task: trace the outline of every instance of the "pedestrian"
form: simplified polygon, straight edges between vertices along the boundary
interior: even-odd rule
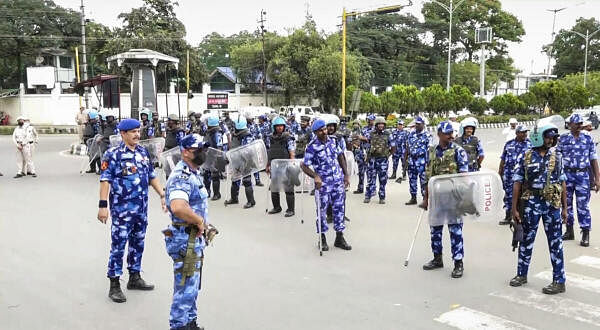
[[[216,116],[210,116],[207,120],[207,126],[208,126],[205,138],[205,140],[209,147],[219,150],[223,151],[223,141],[221,128],[219,125],[219,118]],[[211,184],[212,186],[212,195],[211,200],[215,201],[221,199],[220,188],[220,177],[221,173],[215,169],[210,170],[205,170],[203,175],[204,181],[204,185],[211,196]]]
[[[231,187],[231,195],[230,199],[225,201],[225,206],[239,203],[238,197],[241,184],[243,183],[247,200],[247,203],[242,207],[246,209],[254,207],[256,203],[254,197],[254,193],[252,185],[251,176],[249,175],[232,182]],[[235,131],[232,138],[232,148],[234,148],[248,144],[254,141],[254,138],[248,129],[245,117],[241,116],[234,123],[235,127]]]
[[[165,151],[176,147],[180,145],[180,140],[185,136],[184,131],[180,126],[180,118],[175,114],[173,113],[168,116],[167,127],[165,133]]]
[[[514,185],[512,201],[512,213],[514,221],[523,226],[523,240],[519,246],[517,274],[510,282],[510,286],[517,287],[527,283],[527,276],[538,226],[541,217],[547,238],[553,271],[552,283],[541,290],[546,294],[554,294],[565,292],[565,277],[561,220],[565,223],[567,216],[566,178],[563,168],[563,157],[559,151],[552,148],[557,144],[558,128],[551,124],[534,128],[530,136],[533,148],[520,155],[513,178]]]
[[[439,124],[437,130],[439,141],[438,145],[429,148],[426,161],[426,183],[434,176],[447,174],[462,173],[468,172],[468,157],[464,149],[457,144],[453,142],[453,128],[451,122],[445,121]],[[464,253],[462,229],[463,227],[462,217],[454,215],[456,220],[448,223],[448,229],[450,236],[452,255],[454,262],[454,268],[451,274],[451,278],[459,278],[463,276],[464,267],[463,262]],[[442,249],[442,239],[443,225],[437,226],[430,226],[431,242],[431,247],[435,258],[423,266],[423,270],[431,270],[443,267]],[[430,193],[426,184],[425,187],[425,195],[422,203],[420,206],[426,210],[428,207],[428,198]]]
[[[309,126],[310,117],[306,116],[301,116],[301,120],[299,129],[297,133],[296,145],[295,156],[298,158],[303,158],[306,147],[310,141],[314,138],[314,134]]]
[[[508,122],[509,126],[503,129],[502,134],[507,136],[506,137],[506,141],[509,141],[514,139],[516,135],[516,128],[518,124],[518,122],[516,118],[510,118]]]
[[[204,259],[204,250],[207,244],[207,239],[203,234],[208,227],[208,193],[203,185],[200,167],[204,162],[206,157],[206,145],[199,134],[192,134],[184,137],[181,142],[181,159],[175,167],[166,184],[166,195],[167,205],[172,223],[164,230],[166,250],[169,256],[173,259],[174,281],[173,298],[170,310],[169,323],[171,329],[204,329],[197,326],[197,296],[201,288],[201,276]]]
[[[14,130],[12,135],[12,139],[17,149],[16,156],[17,154],[17,172],[14,178],[20,178],[27,175],[27,169],[29,165],[31,168],[35,173],[35,171],[33,163],[31,159],[32,153],[32,148],[34,141],[30,135],[25,124],[25,116],[21,116],[17,118],[17,126]]]
[[[333,246],[346,250],[351,250],[351,246],[346,241],[343,235],[345,228],[344,218],[345,214],[345,190],[349,185],[349,177],[344,152],[327,133],[326,122],[321,119],[317,119],[312,125],[312,130],[316,136],[307,146],[301,166],[304,173],[314,179],[315,187],[319,193],[317,226],[317,233],[321,235],[321,246],[323,251],[328,251],[328,247],[325,234],[328,230],[328,226],[326,220],[326,210],[330,205],[333,209],[334,221],[334,229],[337,235]]]
[[[268,138],[271,134],[272,133],[271,129],[271,125],[266,115],[263,114],[258,117],[259,119],[259,125],[260,133],[268,149]]]
[[[464,119],[461,123],[459,132],[460,136],[456,138],[455,143],[462,147],[466,151],[469,158],[469,172],[474,172],[479,171],[482,162],[484,158],[484,152],[480,140],[474,135],[478,124],[477,120],[473,117],[469,117]]]
[[[367,115],[367,125],[362,129],[358,138],[361,142],[360,146],[361,152],[358,152],[358,155],[355,154],[355,159],[358,165],[358,184],[357,189],[352,193],[357,194],[362,194],[364,191],[364,181],[365,175],[367,171],[367,163],[366,154],[370,147],[369,140],[371,132],[374,128],[375,115]]]
[[[392,170],[392,175],[388,178],[392,180],[396,178],[397,174],[397,170],[401,159],[402,161],[402,167],[403,175],[398,177],[397,183],[398,182],[400,183],[405,176],[406,171],[405,166],[406,141],[407,140],[408,132],[404,130],[404,120],[398,120],[396,129],[392,133],[392,138],[396,147],[395,151],[392,156],[393,165]]]
[[[531,142],[528,138],[528,133],[529,129],[524,125],[518,125],[516,128],[516,138],[505,143],[500,159],[501,159],[498,172],[503,182],[503,188],[505,193],[504,198],[504,207],[506,211],[505,218],[498,223],[501,225],[506,225],[510,224],[512,217],[512,204],[513,182],[513,176],[515,172],[515,168],[519,156],[531,148]]]
[[[78,143],[85,143],[83,138],[83,134],[86,122],[87,122],[87,113],[86,109],[82,106],[81,106],[78,113],[76,114],[75,119],[77,125],[77,129],[80,142]]]
[[[388,178],[388,159],[390,154],[394,154],[396,149],[395,142],[391,135],[385,130],[386,124],[384,117],[377,117],[374,122],[375,128],[371,132],[369,138],[369,149],[367,155],[367,190],[366,188],[364,203],[369,203],[371,198],[375,195],[376,181],[378,178],[379,184],[379,189],[378,194],[379,200],[379,204],[385,204],[386,191],[385,190]]]
[[[270,176],[271,161],[275,159],[295,159],[295,152],[296,146],[294,138],[290,133],[286,131],[286,121],[281,117],[276,117],[272,122],[272,126],[273,134],[269,135],[267,140],[268,156],[268,161],[266,169],[266,173]],[[295,213],[295,198],[293,190],[285,192],[287,208],[284,217],[292,217]],[[268,211],[268,214],[276,214],[282,212],[280,201],[280,192],[271,192],[271,197],[273,205],[272,209]]]
[[[576,203],[577,217],[582,234],[580,245],[585,247],[589,246],[589,233],[591,229],[591,216],[589,208],[589,203],[592,189],[598,192],[600,188],[600,177],[596,149],[595,145],[591,136],[587,134],[581,134],[581,129],[583,122],[583,118],[578,114],[574,114],[570,116],[569,124],[570,132],[561,135],[558,142],[557,151],[562,157],[564,161],[564,169],[566,177],[567,219],[566,229],[564,235],[562,236],[563,240],[574,240],[574,224],[573,195],[575,195]],[[590,182],[590,168],[593,174],[594,182]]]
[[[407,156],[409,183],[409,190],[411,198],[405,205],[417,205],[417,179],[419,179],[421,194],[425,196],[425,177],[426,157],[427,151],[432,142],[432,136],[424,129],[425,123],[423,117],[417,116],[414,121],[414,130],[410,132],[407,138]]]
[[[100,182],[100,197],[98,215],[98,220],[105,224],[109,216],[109,208],[112,222],[111,229],[111,245],[107,276],[110,280],[109,298],[113,301],[119,303],[125,302],[126,298],[120,287],[119,279],[122,274],[123,259],[125,247],[128,242],[128,254],[127,259],[129,275],[127,290],[154,290],[154,285],[145,282],[140,275],[145,235],[148,222],[147,216],[148,202],[148,188],[150,184],[160,197],[162,206],[166,212],[165,195],[159,180],[156,175],[148,151],[138,144],[140,136],[140,122],[134,119],[125,119],[120,122],[118,127],[122,140],[119,146],[111,147],[104,153],[102,160]]]

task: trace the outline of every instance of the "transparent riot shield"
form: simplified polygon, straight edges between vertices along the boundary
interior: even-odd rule
[[[225,153],[221,150],[209,147],[206,152],[206,157],[205,161],[201,167],[203,170],[215,172],[224,173],[226,169],[227,159]]]
[[[429,222],[431,226],[461,223],[465,219],[470,219],[480,221],[485,221],[496,220],[504,216],[503,204],[504,192],[501,179],[497,173],[489,170],[483,170],[479,172],[474,172],[435,176],[430,179],[428,184],[429,194]]]
[[[94,138],[89,138],[86,142],[87,151],[88,159],[84,159],[80,167],[80,174],[83,174],[97,158],[102,158],[102,135],[98,134],[93,137]]]
[[[353,175],[358,172],[357,167],[357,165],[355,161],[353,152],[351,151],[345,150],[347,151],[344,151],[347,167],[347,172],[350,179],[351,180]]]
[[[177,164],[181,159],[181,151],[179,147],[175,147],[165,151],[160,154],[160,161],[163,171],[165,174],[165,180],[168,180],[169,176]]]
[[[271,175],[270,192],[293,192],[298,187],[299,189],[304,181],[304,177],[306,176],[300,167],[301,161],[300,159],[276,159],[271,161]]]
[[[116,134],[118,135],[112,135],[109,137],[110,147],[118,146],[122,141],[122,138],[120,134]]]
[[[553,115],[551,116],[539,119],[537,123],[538,127],[540,127],[547,124],[552,124],[559,128],[559,129],[565,126],[565,120],[562,116],[558,115]]]
[[[139,145],[140,145],[147,149],[153,166],[158,167],[160,166],[160,157],[163,151],[165,144],[165,139],[161,137],[155,138],[144,140],[139,141]]]
[[[228,151],[226,155],[229,162],[229,173],[231,176],[231,180],[234,181],[265,169],[267,164],[267,153],[264,141],[260,140],[256,140],[248,144],[238,147]]]

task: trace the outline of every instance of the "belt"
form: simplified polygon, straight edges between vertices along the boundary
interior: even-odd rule
[[[176,228],[177,229],[181,229],[179,228],[185,227],[185,231],[188,235],[191,231],[192,225],[186,224],[178,224],[172,223],[172,226]]]
[[[564,170],[568,172],[587,172],[588,170],[588,168],[571,168],[565,167]]]

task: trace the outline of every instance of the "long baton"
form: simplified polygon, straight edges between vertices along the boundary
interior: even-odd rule
[[[413,250],[414,244],[416,240],[417,235],[420,228],[424,213],[425,213],[425,209],[422,209],[422,210],[419,217],[417,225],[415,229],[412,241],[409,249],[408,254],[404,263],[404,266],[407,267]]]
[[[316,188],[316,185],[315,188],[315,198],[317,213],[317,225],[318,231],[317,235],[318,239],[318,247],[320,256],[324,255],[323,254],[321,238],[321,235],[322,227],[321,220],[320,197],[319,189]]]

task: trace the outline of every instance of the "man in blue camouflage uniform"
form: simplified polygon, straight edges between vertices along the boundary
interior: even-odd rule
[[[231,131],[229,127],[229,126],[225,120],[220,120],[219,122],[219,126],[221,131],[222,145],[222,150],[226,152],[230,149],[231,139]],[[231,120],[228,115],[226,118],[227,119]],[[225,138],[227,141],[227,143],[225,143]]]
[[[474,172],[479,171],[482,162],[484,158],[484,153],[481,142],[474,134],[478,124],[477,120],[473,117],[469,117],[464,119],[461,123],[459,131],[460,136],[456,138],[454,142],[464,148],[469,158],[469,172]]]
[[[250,115],[246,116],[247,122],[247,126],[249,131],[255,140],[258,140],[262,138],[260,129],[257,123],[254,122],[254,117]],[[264,186],[261,181],[259,172],[258,172],[254,174],[254,175],[256,186],[260,187]]]
[[[361,141],[360,146],[360,151],[355,152],[355,160],[358,166],[358,183],[357,190],[352,193],[356,194],[362,194],[364,187],[364,180],[367,169],[367,164],[366,153],[370,147],[369,140],[371,132],[374,128],[375,115],[367,115],[367,125],[362,129],[360,133],[359,140]]]
[[[409,190],[412,198],[404,205],[417,205],[417,179],[419,179],[420,187],[422,196],[424,196],[426,180],[425,176],[426,160],[426,156],[428,148],[432,143],[432,136],[424,129],[425,123],[422,117],[418,116],[414,119],[415,126],[415,130],[410,132],[407,138],[407,157],[409,181]]]
[[[208,129],[207,129],[205,138],[207,143],[211,148],[219,150],[223,150],[223,142],[222,133],[221,129],[219,125],[219,120],[217,116],[212,116],[207,119],[207,123]],[[220,175],[222,174],[217,171],[213,171],[205,170],[203,175],[204,179],[204,184],[210,196],[211,192],[211,182],[212,184],[212,196],[211,200],[215,201],[221,199],[220,188]]]
[[[518,224],[522,224],[523,234],[523,240],[519,246],[517,274],[510,282],[510,286],[517,287],[527,283],[527,275],[539,222],[541,216],[547,239],[553,271],[552,283],[541,290],[546,294],[554,294],[565,292],[565,278],[561,219],[565,223],[567,215],[566,209],[567,203],[565,176],[563,169],[563,160],[561,154],[552,147],[556,145],[558,136],[558,129],[552,123],[541,127],[535,127],[530,135],[532,143],[532,148],[519,156],[513,177],[514,187],[512,203],[512,213],[514,221]]]
[[[516,137],[513,139],[505,143],[500,162],[498,173],[502,179],[504,192],[505,192],[504,201],[504,207],[506,211],[505,218],[498,223],[501,225],[506,225],[510,224],[512,217],[512,203],[513,181],[513,176],[518,157],[531,148],[531,141],[527,138],[528,128],[524,125],[518,125],[516,128]]]
[[[259,116],[259,129],[263,140],[268,149],[268,138],[272,133],[271,129],[271,125],[266,115],[263,115]]]
[[[326,209],[331,205],[333,209],[334,221],[334,228],[336,232],[336,238],[333,246],[346,250],[351,250],[351,246],[345,241],[343,234],[345,227],[344,221],[345,209],[345,190],[349,185],[349,179],[344,152],[328,134],[325,121],[321,119],[317,119],[312,126],[312,130],[316,136],[307,146],[301,166],[302,170],[315,181],[315,188],[319,193],[319,198],[318,205],[320,218],[317,219],[317,233],[321,233],[321,246],[323,251],[327,251],[328,247],[325,234],[328,230],[328,226],[326,220]],[[308,167],[313,166],[312,170]]]
[[[230,199],[225,201],[225,206],[239,203],[238,197],[241,184],[243,183],[247,200],[247,202],[242,208],[247,209],[256,205],[250,174],[241,180],[233,181],[231,187],[231,195]],[[248,129],[245,117],[240,116],[236,122],[235,120],[235,131],[232,138],[231,146],[234,148],[249,144],[255,139]]]
[[[188,120],[185,125],[185,134],[191,134],[192,131],[196,123],[195,121],[196,121],[195,113],[194,112],[190,112],[188,115]]]
[[[406,141],[409,133],[404,130],[404,120],[398,120],[396,129],[392,133],[392,138],[396,147],[395,151],[392,156],[393,166],[392,170],[393,170],[392,174],[389,179],[396,179],[397,175],[397,171],[401,158],[402,160],[402,169],[403,173],[406,173],[405,163]],[[396,182],[400,183],[405,175],[399,176]]]
[[[123,142],[118,146],[109,148],[104,154],[101,167],[102,171],[100,179],[100,197],[98,219],[103,223],[107,222],[109,210],[108,197],[110,197],[110,216],[112,220],[111,233],[111,249],[109,258],[107,275],[110,280],[109,297],[115,302],[125,302],[126,299],[120,287],[119,279],[122,274],[122,268],[125,245],[129,243],[127,262],[130,276],[127,286],[128,290],[153,290],[154,286],[145,282],[140,276],[142,255],[144,248],[144,239],[147,226],[148,188],[150,184],[160,196],[163,209],[165,209],[165,195],[153,167],[148,151],[143,147],[138,145],[140,133],[140,122],[134,119],[124,119],[118,126]]]
[[[269,135],[267,141],[268,157],[268,161],[266,169],[266,173],[270,176],[271,161],[275,159],[295,159],[295,153],[296,145],[294,137],[286,130],[286,124],[285,119],[281,117],[273,118],[272,125],[273,134]],[[295,215],[295,200],[294,191],[285,191],[287,208],[284,217],[291,217]],[[280,202],[280,192],[271,192],[271,198],[273,205],[273,209],[269,210],[267,214],[276,214],[281,212],[282,210]]]
[[[338,126],[341,122],[338,116],[332,115],[325,121],[328,135],[335,143],[337,148],[338,147],[343,151],[347,150],[346,140],[343,134],[338,130]],[[328,224],[333,222],[333,207],[330,205],[327,209],[327,219]],[[344,214],[343,221],[351,221]],[[301,156],[295,155],[299,158]],[[345,198],[344,201],[345,204]]]
[[[203,251],[207,243],[206,233],[205,229],[210,228],[208,221],[208,193],[203,185],[199,168],[205,160],[205,145],[200,135],[194,134],[185,136],[181,143],[182,159],[175,167],[166,184],[167,203],[172,223],[164,230],[166,249],[169,256],[173,259],[174,281],[173,299],[169,319],[170,329],[186,330],[191,329],[204,329],[197,326],[197,310],[196,301],[201,285],[201,277],[204,255]]]
[[[368,165],[367,170],[367,190],[366,188],[364,203],[369,203],[371,198],[375,195],[376,183],[377,177],[379,180],[379,189],[378,194],[379,200],[379,204],[385,204],[386,191],[385,190],[388,178],[388,157],[396,151],[395,142],[391,134],[385,131],[385,127],[386,123],[384,117],[377,117],[374,122],[375,128],[371,132],[369,138],[369,149],[367,155],[367,161]]]
[[[439,124],[437,128],[439,141],[438,145],[430,147],[425,155],[426,161],[426,171],[425,192],[424,199],[420,207],[427,209],[429,193],[427,183],[433,176],[468,172],[468,157],[464,149],[452,141],[454,131],[451,122],[445,121]],[[452,278],[460,278],[463,274],[463,259],[464,255],[462,229],[463,227],[462,219],[459,215],[453,223],[448,223],[448,228],[450,236],[452,255],[454,262],[454,268],[451,274]],[[442,237],[443,225],[437,226],[430,226],[431,244],[432,251],[435,258],[423,266],[423,270],[431,270],[443,267],[442,250]]]
[[[297,135],[300,129],[300,125],[298,123],[295,119],[295,115],[293,114],[289,116],[288,125],[289,126],[287,126],[290,133],[295,136]]]
[[[563,236],[563,240],[574,240],[574,232],[573,227],[574,223],[573,200],[573,195],[575,195],[576,201],[577,217],[582,234],[580,245],[585,247],[589,246],[589,232],[591,229],[591,217],[589,209],[589,202],[591,195],[591,188],[597,192],[600,187],[600,181],[596,149],[592,136],[585,134],[581,134],[583,119],[579,114],[573,114],[569,120],[570,132],[560,136],[557,148],[557,152],[561,154],[564,162],[564,169],[566,176],[567,216],[567,225],[566,230]],[[595,175],[594,183],[590,182],[590,168]]]

